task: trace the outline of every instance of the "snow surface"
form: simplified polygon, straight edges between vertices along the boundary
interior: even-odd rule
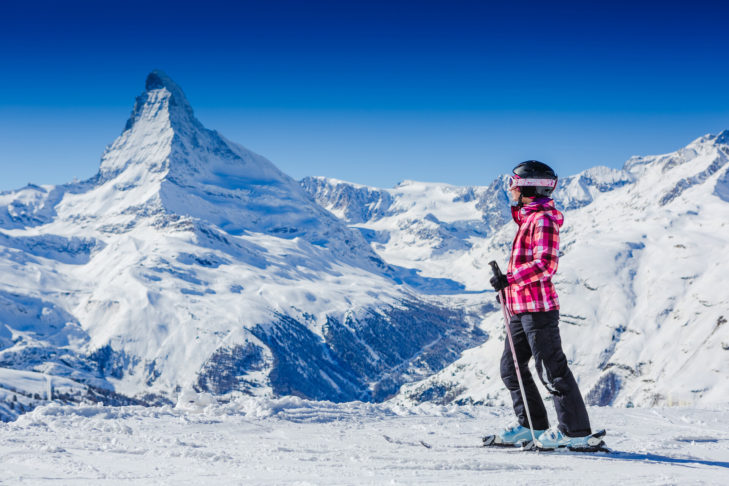
[[[390,404],[310,402],[296,398],[267,399],[243,398],[221,405],[210,396],[185,395],[176,407],[42,406],[11,423],[0,424],[0,484],[72,484],[76,485],[123,484],[194,485],[205,484],[356,485],[381,484],[420,485],[529,484],[552,485],[581,484],[660,485],[687,484],[726,484],[729,461],[729,428],[725,410],[677,408],[632,409],[590,408],[593,426],[608,428],[607,441],[614,454],[542,453],[480,448],[480,436],[499,429],[511,419],[512,411],[503,407],[423,405],[409,409]]]

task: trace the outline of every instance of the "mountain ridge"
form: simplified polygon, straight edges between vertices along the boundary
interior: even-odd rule
[[[406,181],[389,190],[321,178],[295,181],[266,159],[200,125],[181,88],[162,72],[152,72],[121,135],[105,150],[96,177],[58,186],[31,186],[0,194],[0,418],[9,419],[46,400],[124,404],[172,403],[186,393],[212,393],[225,400],[242,395],[269,397],[290,394],[312,399],[417,402],[497,403],[507,398],[498,377],[497,360],[503,346],[501,315],[488,290],[488,260],[506,261],[513,235],[505,174],[486,185],[469,187]],[[729,236],[717,221],[729,220],[729,150],[725,132],[701,137],[676,153],[630,158],[622,169],[592,168],[561,180],[554,196],[568,218],[562,234],[561,267],[555,281],[565,308],[562,317],[565,348],[589,402],[598,405],[664,405],[678,402],[709,405],[725,397],[728,306],[716,284],[729,269],[721,262],[711,266],[704,257],[721,252]],[[24,395],[19,383],[47,383],[46,398]],[[19,393],[24,409],[10,408]],[[680,262],[678,270],[665,262]]]
[[[420,296],[403,278],[417,285],[439,285],[437,279],[425,280],[383,262],[360,235],[311,200],[299,184],[262,157],[201,126],[179,87],[161,72],[151,73],[122,134],[103,153],[99,173],[87,181],[46,188],[30,187],[1,195],[0,289],[10,289],[0,304],[23,308],[23,314],[39,318],[46,313],[72,316],[70,325],[84,337],[80,342],[60,348],[54,344],[52,328],[34,335],[14,313],[0,326],[11,339],[1,341],[1,366],[26,373],[44,373],[75,381],[74,400],[105,400],[110,403],[146,403],[173,402],[182,390],[270,396],[280,393],[335,400],[381,400],[394,393],[401,383],[427,375],[453,360],[459,350],[485,339],[470,315],[437,299]],[[0,382],[0,402],[10,396]],[[0,406],[0,416],[13,417],[13,412]]]
[[[720,135],[707,135],[670,154],[630,158],[622,169],[592,168],[561,180],[553,196],[565,216],[560,252],[560,268],[554,280],[562,303],[562,340],[588,403],[595,405],[634,405],[717,404],[726,398],[721,390],[727,389],[725,355],[729,347],[729,334],[722,324],[729,314],[729,302],[718,290],[719,275],[729,270],[722,261],[707,262],[706,256],[720,254],[729,238],[724,222],[729,216],[727,201],[729,174],[729,147]],[[492,185],[460,188],[436,201],[426,189],[438,184],[409,182],[408,188],[419,186],[423,197],[418,202],[398,187],[385,190],[392,200],[389,207],[401,210],[349,223],[364,233],[385,261],[418,269],[423,275],[449,277],[473,291],[488,289],[488,261],[496,260],[506,265],[514,230],[508,211],[506,176],[499,176]],[[396,400],[404,404],[432,401],[439,403],[509,403],[498,374],[498,361],[503,345],[501,315],[497,312],[486,315],[482,327],[493,339],[463,353],[462,358],[423,382],[404,385]],[[315,185],[309,179],[302,182],[319,202],[344,217],[361,203],[355,199],[348,202],[346,183],[319,179]],[[479,234],[456,230],[480,226],[500,210],[502,218]],[[485,202],[483,213],[468,205],[472,195]],[[448,212],[459,206],[455,220]],[[359,191],[377,190],[357,185]]]

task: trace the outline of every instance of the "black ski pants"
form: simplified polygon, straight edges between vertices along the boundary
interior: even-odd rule
[[[562,349],[559,327],[559,311],[524,313],[514,315],[509,323],[533,425],[536,430],[549,428],[547,412],[536,384],[527,366],[532,355],[535,360],[535,366],[540,379],[548,391],[552,394],[560,429],[564,434],[574,437],[589,435],[591,430],[587,411],[576,381],[568,366],[567,360]],[[507,337],[501,361],[501,377],[511,395],[515,412],[521,425],[529,428],[529,426],[510,347]]]

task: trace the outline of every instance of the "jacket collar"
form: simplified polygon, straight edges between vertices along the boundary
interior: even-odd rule
[[[511,206],[512,219],[520,226],[524,223],[529,215],[535,212],[555,209],[554,201],[550,198],[544,197],[540,197],[527,204],[522,204]]]

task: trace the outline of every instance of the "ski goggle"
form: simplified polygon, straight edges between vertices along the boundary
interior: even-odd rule
[[[522,178],[517,175],[512,175],[509,179],[509,189],[516,187],[522,187],[526,186],[535,187],[548,187],[553,189],[556,187],[557,181],[556,179],[530,179]]]

